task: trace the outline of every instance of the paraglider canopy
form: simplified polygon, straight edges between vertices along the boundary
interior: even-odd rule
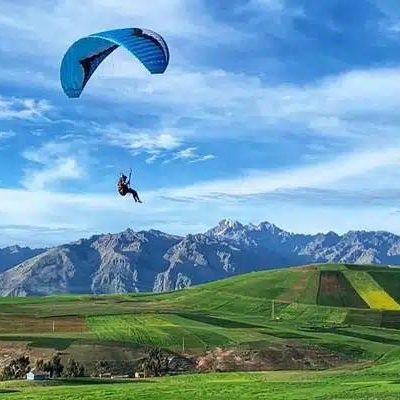
[[[154,32],[149,30],[137,28],[127,28],[114,30],[93,34],[78,40],[67,51],[62,61],[60,72],[60,78],[62,87],[66,95],[71,98],[75,98],[79,97],[90,78],[101,62],[115,50],[121,46],[125,48],[143,64],[151,74],[160,74],[165,72],[169,62],[169,52],[167,44],[161,36]]]

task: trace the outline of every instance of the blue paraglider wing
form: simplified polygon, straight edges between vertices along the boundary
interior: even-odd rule
[[[68,97],[79,97],[90,78],[100,63],[116,49],[121,46],[125,48],[137,58],[141,61],[144,66],[153,74],[159,74],[164,72],[168,66],[169,58],[169,52],[167,44],[162,37],[153,31],[136,28],[128,28],[109,31],[93,34],[78,40],[70,47],[64,56],[61,66],[60,75],[61,83],[64,91]]]

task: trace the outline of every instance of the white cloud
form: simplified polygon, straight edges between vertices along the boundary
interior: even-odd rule
[[[87,90],[87,96],[97,96],[101,93],[108,97],[110,101],[121,102],[131,101],[150,106],[165,118],[172,115],[176,116],[176,108],[181,118],[195,118],[194,124],[203,124],[212,125],[208,137],[218,137],[219,131],[218,127],[242,126],[246,129],[237,129],[232,133],[236,136],[247,135],[250,130],[264,131],[266,135],[282,131],[286,133],[319,135],[362,140],[366,138],[397,135],[397,117],[400,106],[400,98],[396,95],[400,90],[400,68],[385,68],[365,70],[356,70],[332,76],[307,84],[285,84],[271,85],[262,81],[259,77],[220,70],[190,71],[171,67],[166,74],[159,76],[149,76],[145,74],[134,76],[129,68],[125,71],[119,70],[119,78],[96,79]]]
[[[0,131],[0,141],[3,140],[4,140],[14,137],[16,135],[15,132],[9,131]]]
[[[188,162],[193,163],[201,162],[214,159],[216,158],[215,155],[210,154],[206,154],[208,155],[200,156],[197,158],[193,159]]]
[[[344,182],[349,179],[365,175],[385,167],[400,167],[400,147],[389,147],[376,150],[366,150],[343,155],[326,162],[280,171],[272,173],[268,171],[255,171],[244,174],[238,178],[201,182],[184,188],[164,189],[162,193],[173,198],[186,198],[197,199],[228,196],[238,197],[245,196],[255,196],[281,190],[287,190],[305,188],[329,188],[333,185]]]
[[[104,135],[104,139],[111,145],[123,148],[129,150],[135,155],[143,153],[151,154],[150,160],[154,161],[160,154],[166,151],[174,150],[182,145],[182,141],[178,136],[168,133],[139,133],[120,130],[110,128],[105,130]]]
[[[195,147],[190,147],[176,153],[174,157],[174,159],[192,159],[197,157],[197,153],[196,152],[197,148]]]
[[[61,158],[51,164],[40,170],[34,171],[28,171],[25,175],[23,183],[27,189],[34,190],[50,189],[56,184],[60,185],[60,181],[81,179],[84,174],[76,159],[70,157],[68,158]]]
[[[65,143],[49,142],[36,149],[30,149],[21,154],[27,160],[42,166],[38,169],[29,168],[25,170],[24,177],[22,181],[22,185],[29,190],[41,190],[46,189],[51,191],[59,187],[64,181],[77,180],[85,176],[85,171],[78,161],[78,153],[74,153],[70,143]]]
[[[242,37],[239,32],[234,31],[230,26],[214,20],[205,10],[201,0],[193,0],[189,3],[185,0],[160,0],[128,2],[124,0],[87,0],[83,2],[78,0],[55,0],[49,7],[45,4],[29,3],[8,2],[2,5],[2,21],[4,33],[8,32],[11,37],[17,31],[20,39],[16,46],[20,50],[36,56],[35,44],[41,43],[41,56],[55,57],[59,58],[72,42],[90,33],[123,27],[137,26],[152,29],[159,32],[167,38],[169,42],[183,39],[208,40],[212,39],[214,43],[238,40]]]
[[[141,154],[147,154],[150,156],[144,161],[149,165],[161,159],[164,165],[176,160],[182,160],[193,163],[210,160],[216,157],[211,154],[203,155],[199,154],[196,147],[189,147],[179,150],[185,143],[183,135],[168,133],[158,133],[130,132],[129,128],[121,129],[111,127],[99,129],[104,139],[108,144],[129,150],[135,156]]]
[[[158,154],[154,154],[152,155],[145,160],[145,161],[147,164],[151,164],[158,160],[159,159],[159,155]]]
[[[48,111],[49,111],[53,108],[47,100],[37,100],[26,98],[8,98],[0,95],[0,119],[7,120],[16,119],[31,120],[40,118],[44,118]]]
[[[197,148],[195,147],[191,147],[184,149],[177,152],[172,156],[172,158],[165,160],[164,163],[168,163],[175,160],[184,160],[189,162],[190,163],[195,163],[210,160],[215,158],[215,156],[211,154],[203,155],[199,155],[197,152]]]
[[[184,229],[188,232],[200,222],[190,221],[190,217],[193,207],[188,205],[185,212],[187,216],[186,221],[182,220],[180,210],[176,209],[175,205],[167,202],[151,193],[141,193],[144,203],[139,205],[135,204],[131,197],[120,197],[114,190],[109,193],[90,193],[86,192],[76,193],[8,189],[0,188],[0,230],[7,229],[7,237],[0,235],[0,246],[9,245],[12,237],[12,242],[31,244],[40,246],[64,242],[93,234],[120,231],[130,227],[136,230],[153,228],[178,233]],[[37,231],[48,232],[45,236],[38,235]]]
[[[98,229],[107,230],[106,221],[110,213],[120,211],[120,206],[113,196],[89,194],[52,193],[51,191],[40,191],[9,189],[0,188],[0,214],[1,226],[13,227],[11,234],[2,240],[4,245],[10,244],[11,238],[18,243],[33,243],[37,245],[45,245],[78,238],[79,232],[90,231],[94,233],[96,224]],[[31,234],[38,228],[51,232],[45,237],[41,238]],[[17,227],[21,227],[17,233]]]

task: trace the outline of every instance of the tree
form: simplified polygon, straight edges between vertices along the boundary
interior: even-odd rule
[[[35,365],[34,370],[39,371],[44,371],[45,363],[43,359],[37,359],[35,363]]]
[[[44,364],[44,371],[49,373],[51,378],[57,378],[61,376],[64,369],[64,367],[61,361],[61,357],[60,357],[59,353],[55,353],[50,361]]]
[[[30,370],[30,358],[27,356],[21,356],[11,360],[8,365],[4,367],[0,375],[0,380],[23,379]]]
[[[162,349],[158,348],[152,348],[142,362],[142,366],[143,370],[153,376],[160,376],[168,371],[169,363],[169,359],[162,354]]]
[[[79,377],[83,377],[84,375],[84,366],[73,359],[69,359],[68,364],[66,370],[65,368],[64,376],[74,378]]]
[[[98,360],[95,366],[95,373],[96,375],[101,377],[103,375],[110,372],[110,367],[109,363],[105,360]]]

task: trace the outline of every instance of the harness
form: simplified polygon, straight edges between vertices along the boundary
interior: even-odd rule
[[[125,196],[127,194],[128,190],[128,185],[123,182],[121,178],[120,178],[117,185],[117,188],[120,195]]]
[[[119,178],[117,186],[118,191],[121,196],[125,196],[128,192],[131,179],[132,171],[132,169],[130,169],[128,181],[126,182],[124,182],[122,178]]]

